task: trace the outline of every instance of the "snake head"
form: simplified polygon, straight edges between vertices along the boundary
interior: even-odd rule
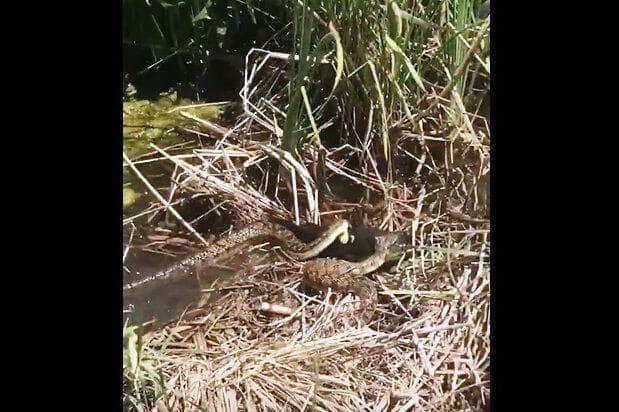
[[[376,235],[376,251],[386,251],[386,261],[398,261],[402,255],[406,253],[407,248],[406,233],[402,232],[384,232],[384,233]]]
[[[387,233],[376,236],[376,250],[383,250],[388,248],[395,244],[400,238],[400,234],[395,232],[387,232]]]

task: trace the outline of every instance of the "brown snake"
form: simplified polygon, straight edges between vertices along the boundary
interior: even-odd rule
[[[303,263],[302,269],[305,283],[313,288],[324,290],[328,288],[338,292],[351,292],[359,296],[364,302],[365,313],[363,318],[369,319],[377,306],[377,290],[372,281],[364,276],[378,269],[384,264],[392,246],[399,239],[399,235],[394,232],[376,237],[376,248],[374,254],[359,262],[354,262],[333,258],[321,258]]]

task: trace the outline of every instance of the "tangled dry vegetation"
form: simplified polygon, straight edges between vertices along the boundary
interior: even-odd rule
[[[478,411],[489,407],[490,315],[488,192],[489,132],[484,119],[466,111],[459,113],[461,128],[440,128],[459,106],[440,96],[440,89],[428,99],[435,102],[422,121],[412,127],[404,118],[391,121],[388,142],[359,135],[359,144],[325,147],[319,139],[311,140],[299,158],[279,149],[282,119],[280,87],[284,59],[265,53],[254,62],[242,92],[244,111],[230,128],[184,113],[201,126],[199,146],[181,152],[153,145],[151,156],[137,160],[125,157],[126,165],[140,176],[140,163],[167,162],[174,165],[173,183],[167,196],[157,195],[160,205],[147,213],[168,208],[184,224],[187,234],[199,242],[207,242],[174,208],[180,198],[206,196],[213,206],[207,213],[224,213],[237,222],[249,223],[266,213],[301,222],[319,223],[338,217],[361,216],[364,224],[386,230],[407,232],[411,238],[408,252],[390,272],[371,276],[377,283],[380,297],[378,309],[370,324],[360,324],[350,313],[356,302],[355,296],[309,295],[301,292],[299,272],[285,262],[261,267],[222,286],[212,286],[220,292],[213,305],[171,325],[139,338],[131,327],[125,329],[125,403],[138,410],[203,410],[207,411],[258,410],[315,410],[319,411],[390,410]],[[336,185],[357,188],[344,197],[334,193]],[[259,67],[269,71],[257,81],[250,77]],[[308,132],[309,137],[329,126],[323,124]],[[275,174],[269,162],[279,165]]]

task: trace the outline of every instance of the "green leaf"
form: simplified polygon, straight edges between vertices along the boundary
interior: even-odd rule
[[[344,65],[344,55],[343,48],[340,36],[338,32],[332,22],[329,22],[329,32],[321,39],[319,43],[321,43],[331,38],[332,38],[335,44],[336,60],[336,74],[330,94],[327,99],[331,97],[340,81],[343,73]]]
[[[138,336],[135,332],[136,327],[131,327],[123,331],[124,338],[127,339],[125,350],[125,367],[128,367],[131,372],[135,374],[139,366],[138,347]]]
[[[402,16],[403,14],[401,10],[398,6],[396,2],[391,2],[390,6],[390,10],[389,17],[391,28],[391,35],[396,37],[400,37],[402,33]]]
[[[208,10],[208,6],[205,6],[192,20],[193,24],[194,23],[198,21],[208,19],[206,20],[210,20],[213,18],[209,15]]]
[[[404,53],[400,47],[398,46],[396,42],[387,35],[385,36],[386,42],[388,47],[398,54],[403,58],[405,63],[415,82],[421,90],[426,91],[420,76],[410,60]]]
[[[177,7],[184,5],[184,2],[180,2],[176,4],[173,4],[162,1],[160,1],[159,4],[165,9],[167,9]]]

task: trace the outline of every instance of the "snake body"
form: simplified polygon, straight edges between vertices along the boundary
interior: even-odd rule
[[[249,243],[256,243],[261,240],[275,240],[283,244],[285,253],[294,259],[300,261],[315,257],[337,239],[342,243],[347,243],[349,224],[347,220],[339,220],[328,227],[326,231],[315,240],[307,244],[299,239],[289,230],[278,224],[259,222],[236,231],[232,231],[223,236],[204,250],[185,258],[163,270],[134,282],[128,283],[123,286],[123,292],[154,282],[163,282],[171,279],[189,275],[194,271],[197,265],[215,265],[231,255],[242,253],[241,248]]]
[[[380,268],[385,262],[390,251],[390,247],[395,244],[400,236],[394,233],[377,236],[375,252],[367,258],[359,262],[354,262],[333,258],[319,258],[304,263],[302,269],[305,283],[315,289],[324,290],[328,288],[338,292],[350,292],[360,297],[364,303],[366,317],[371,316],[377,304],[377,291],[372,281],[364,276]]]
[[[248,255],[251,246],[266,241],[280,244],[283,252],[294,260],[301,261],[317,256],[337,239],[344,243],[348,242],[349,224],[347,220],[339,220],[332,224],[313,241],[307,243],[297,238],[291,230],[280,224],[268,222],[258,222],[238,230],[231,231],[221,237],[204,250],[191,255],[164,269],[131,282],[126,282],[123,287],[123,295],[125,307],[125,319],[130,318],[132,323],[141,323],[154,318],[162,322],[174,319],[190,304],[199,300],[203,286],[200,276],[203,268],[220,266],[225,262],[234,260],[236,264]],[[214,271],[206,271],[206,273],[212,275]]]
[[[168,320],[175,318],[190,303],[195,301],[200,295],[201,284],[198,278],[201,268],[211,266],[215,267],[228,260],[233,259],[237,262],[247,255],[250,246],[266,241],[280,244],[282,252],[291,259],[300,262],[305,283],[315,289],[324,290],[328,288],[338,292],[352,292],[361,298],[370,316],[377,304],[377,292],[373,283],[364,276],[376,270],[384,264],[390,248],[398,239],[398,235],[392,233],[376,236],[376,246],[373,254],[360,262],[353,262],[337,258],[315,258],[338,238],[341,243],[348,243],[350,225],[347,220],[339,220],[332,224],[314,240],[308,243],[301,240],[288,228],[281,224],[269,222],[260,222],[225,234],[203,251],[193,254],[162,270],[139,280],[124,285],[123,290],[125,301],[135,308],[129,311],[138,322],[153,318]]]

